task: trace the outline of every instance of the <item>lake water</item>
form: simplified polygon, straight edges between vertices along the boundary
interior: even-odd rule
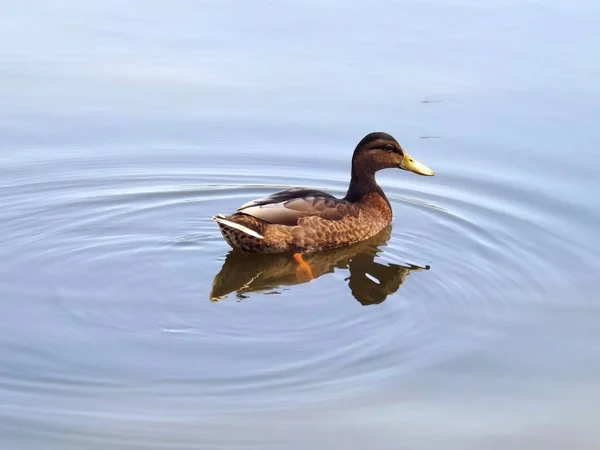
[[[27,0],[0,5],[0,448],[5,449],[455,449],[595,449],[600,447],[600,249],[599,229],[600,3],[593,1],[407,1],[341,2],[259,1],[83,2]],[[353,146],[370,131],[390,132],[413,156],[436,171],[433,179],[391,169],[377,174],[396,214],[392,226],[371,242],[310,257],[317,279],[299,283],[292,262],[284,257],[250,258],[231,253],[210,216],[230,212],[246,201],[291,186],[310,186],[342,196],[347,188]]]

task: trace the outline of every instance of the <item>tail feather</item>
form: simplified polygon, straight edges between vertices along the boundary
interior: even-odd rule
[[[220,225],[232,228],[242,232],[259,239],[263,239],[265,237],[253,230],[245,226],[224,218],[225,217],[220,214],[211,218],[215,221]]]

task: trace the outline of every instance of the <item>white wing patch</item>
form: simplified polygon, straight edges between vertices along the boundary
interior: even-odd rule
[[[265,237],[253,230],[245,226],[223,218],[218,216],[211,218],[218,223],[223,225],[240,231],[254,237],[259,239],[263,239]]]

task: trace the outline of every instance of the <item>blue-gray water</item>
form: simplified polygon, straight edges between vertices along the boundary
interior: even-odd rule
[[[596,1],[443,1],[305,2],[159,1],[109,2],[26,1],[3,3],[0,12],[0,449],[439,449],[596,449],[600,444],[597,418],[600,412],[600,256],[599,223],[600,7]],[[322,275],[308,283],[290,284],[285,260],[235,260],[210,216],[233,211],[241,203],[287,186],[311,186],[342,195],[347,187],[351,151],[369,131],[389,131],[413,156],[437,171],[432,179],[390,169],[377,175],[396,213],[390,235],[368,248],[321,258]]]

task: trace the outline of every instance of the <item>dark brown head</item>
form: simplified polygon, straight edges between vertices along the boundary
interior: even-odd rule
[[[426,166],[415,160],[403,150],[399,143],[389,134],[381,132],[373,132],[364,137],[358,144],[354,152],[352,160],[352,176],[371,175],[380,170],[388,168],[398,168],[427,176],[433,176],[434,172]]]

